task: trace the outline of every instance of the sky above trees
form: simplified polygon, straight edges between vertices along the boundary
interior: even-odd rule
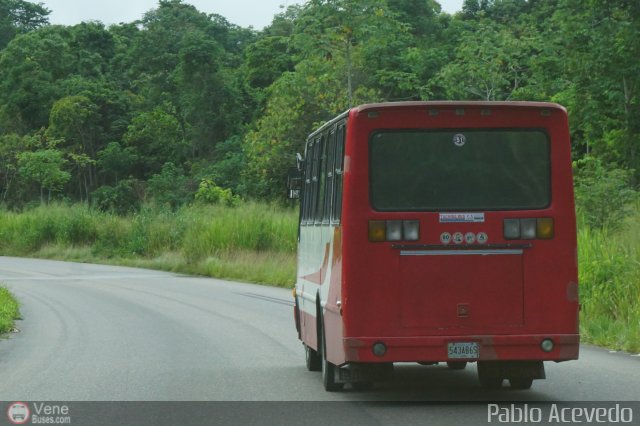
[[[143,14],[159,5],[157,0],[112,0],[108,1],[66,0],[43,0],[42,2],[47,9],[51,10],[50,19],[51,24],[75,25],[83,21],[94,20],[100,21],[107,25],[125,22],[130,22],[142,18]],[[185,2],[195,6],[199,10],[206,13],[215,13],[223,16],[231,23],[245,27],[252,26],[256,29],[261,29],[270,24],[273,16],[281,11],[281,6],[287,6],[304,3],[304,0],[192,0]],[[463,0],[440,0],[441,8],[448,13],[455,13],[461,9]]]

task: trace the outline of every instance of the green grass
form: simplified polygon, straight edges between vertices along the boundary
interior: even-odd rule
[[[244,203],[236,207],[212,206],[188,206],[175,212],[147,207],[137,214],[126,217],[100,212],[82,205],[55,205],[43,206],[20,213],[0,211],[0,254],[135,266],[288,287],[292,286],[295,280],[296,261],[297,211],[265,203]]]
[[[0,335],[9,332],[13,327],[13,321],[19,318],[19,306],[16,300],[6,287],[0,286]]]
[[[578,236],[581,313],[581,334],[584,341],[607,347],[640,353],[640,213],[637,209],[635,214],[626,220],[622,228],[614,232],[603,229],[591,229],[582,225]]]

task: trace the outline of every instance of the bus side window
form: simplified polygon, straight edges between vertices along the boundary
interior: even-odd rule
[[[315,220],[316,225],[322,222],[324,203],[326,192],[326,174],[327,152],[327,137],[326,133],[322,135],[319,151],[319,165],[317,201]]]
[[[326,181],[326,191],[324,209],[324,213],[322,219],[324,224],[328,224],[330,222],[332,210],[333,195],[335,190],[334,184],[335,168],[335,162],[334,164],[335,157],[336,135],[336,128],[331,129],[327,143]]]
[[[312,170],[313,148],[313,140],[309,140],[307,143],[307,147],[305,151],[305,164],[304,168],[305,178],[303,189],[302,207],[302,224],[307,224],[309,219],[310,213],[310,206],[312,191],[311,185],[312,183],[311,178]]]
[[[344,153],[345,133],[346,128],[344,123],[339,125],[336,134],[335,160],[333,185],[334,184],[332,208],[332,221],[335,223],[340,223],[341,218],[342,204],[343,180]]]
[[[317,210],[318,186],[318,169],[319,157],[320,139],[316,139],[313,143],[312,163],[311,180],[311,185],[308,223],[312,224],[314,223],[316,208]]]

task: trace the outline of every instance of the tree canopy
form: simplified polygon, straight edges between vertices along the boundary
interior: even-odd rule
[[[281,10],[267,27],[259,31],[234,25],[218,14],[206,14],[179,0],[161,0],[138,21],[106,27],[98,21],[69,26],[49,25],[47,8],[24,0],[0,0],[0,202],[15,209],[32,201],[62,198],[112,206],[115,195],[140,200],[151,198],[174,207],[194,200],[200,188],[219,188],[245,198],[281,199],[287,170],[303,147],[306,135],[323,122],[359,103],[406,100],[525,100],[558,102],[569,108],[574,159],[595,155],[603,165],[627,170],[635,183],[640,175],[640,3],[634,0],[546,0],[465,0],[461,11],[453,15],[444,13],[436,0],[313,0]]]

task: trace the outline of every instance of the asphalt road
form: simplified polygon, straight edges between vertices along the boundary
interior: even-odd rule
[[[458,424],[465,404],[443,404],[447,401],[477,402],[474,406],[478,412],[478,402],[640,401],[640,357],[583,345],[580,360],[558,364],[546,363],[547,380],[535,381],[532,389],[527,391],[500,390],[488,391],[478,385],[474,364],[461,371],[451,371],[444,366],[396,365],[394,380],[365,393],[348,389],[338,393],[328,393],[323,390],[319,373],[307,372],[304,363],[304,352],[294,330],[290,290],[130,268],[4,257],[0,257],[0,283],[8,286],[20,300],[23,319],[17,322],[19,331],[0,341],[0,401],[294,401],[290,403],[269,406],[276,421],[286,406],[306,407],[307,412],[318,412],[318,420],[327,416],[321,405],[295,405],[297,401],[365,401],[365,404],[331,404],[331,411],[355,425],[362,415],[367,424],[405,424],[417,421],[423,424]],[[427,414],[422,405],[370,404],[377,401],[433,401]],[[640,421],[640,406],[634,419]],[[486,414],[486,402],[480,410]]]

